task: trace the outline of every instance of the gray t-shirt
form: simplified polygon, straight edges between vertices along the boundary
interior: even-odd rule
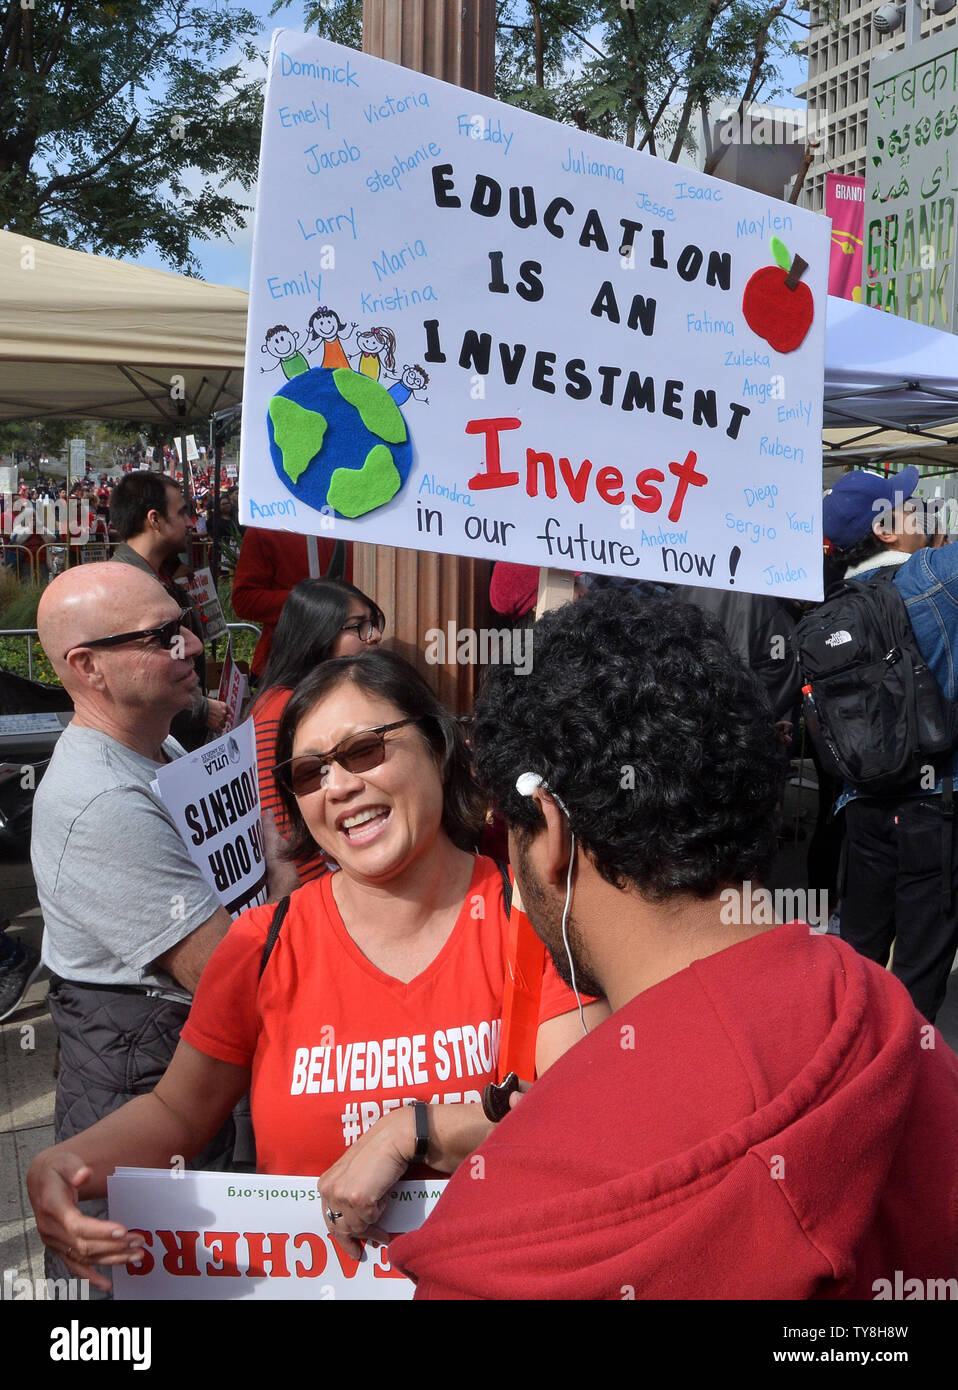
[[[72,724],[63,732],[35,796],[31,856],[44,923],[42,963],[62,978],[86,983],[147,985],[188,1002],[190,995],[163,969],[150,969],[152,963],[212,916],[221,903],[192,860],[171,816],[149,787],[159,765],[97,730]],[[184,750],[172,739],[162,745],[168,757],[182,756]]]

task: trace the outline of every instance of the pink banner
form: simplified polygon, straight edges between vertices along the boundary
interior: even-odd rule
[[[826,177],[825,213],[832,221],[828,293],[861,303],[865,184],[865,179],[861,177],[828,173]]]

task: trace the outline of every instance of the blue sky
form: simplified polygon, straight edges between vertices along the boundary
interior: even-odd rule
[[[212,241],[194,239],[193,249],[199,261],[203,278],[211,282],[248,289],[252,233],[252,214],[249,214],[249,223],[245,230],[236,233],[232,241],[222,238]],[[304,29],[302,0],[293,0],[273,17],[269,17],[272,0],[244,0],[248,7],[263,17],[261,44],[264,53],[268,52],[270,32],[276,28]],[[795,86],[805,80],[806,64],[804,59],[792,58],[782,68],[784,94],[774,99],[779,106],[804,108],[805,103],[790,95]],[[148,252],[133,259],[139,264],[167,270],[171,268],[155,253]],[[797,39],[801,32],[796,26],[791,26]],[[236,195],[242,200],[242,191]]]

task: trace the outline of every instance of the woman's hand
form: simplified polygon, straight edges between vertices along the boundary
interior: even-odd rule
[[[83,1214],[78,1207],[80,1190],[93,1173],[90,1167],[76,1154],[57,1149],[44,1151],[33,1162],[27,1175],[27,1187],[36,1218],[37,1230],[43,1242],[63,1259],[71,1273],[90,1282],[95,1287],[110,1293],[111,1281],[95,1270],[92,1265],[112,1265],[130,1262],[139,1263],[142,1257],[143,1237],[130,1233],[118,1223],[94,1219]]]
[[[388,1191],[402,1176],[413,1159],[416,1145],[413,1108],[404,1106],[383,1116],[319,1178],[318,1184],[328,1231],[350,1257],[359,1258],[362,1252],[361,1240],[388,1243],[389,1235],[377,1224],[385,1207]]]

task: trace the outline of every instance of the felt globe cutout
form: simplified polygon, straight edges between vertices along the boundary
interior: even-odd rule
[[[408,478],[412,460],[412,445],[406,423],[396,403],[383,385],[364,375],[342,368],[313,368],[292,378],[270,399],[266,417],[271,459],[277,476],[293,497],[309,506],[352,519],[365,515],[393,499]]]

